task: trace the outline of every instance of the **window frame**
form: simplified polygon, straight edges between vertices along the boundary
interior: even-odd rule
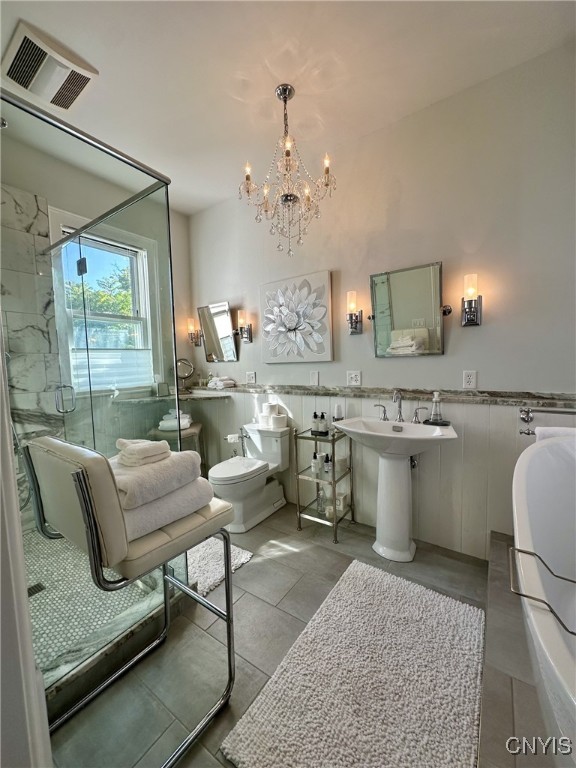
[[[133,284],[136,294],[133,299],[140,314],[135,316],[113,315],[105,313],[87,313],[86,318],[106,318],[122,320],[137,320],[142,322],[144,342],[149,342],[152,355],[152,382],[135,386],[117,388],[123,394],[149,392],[155,376],[159,374],[164,380],[164,371],[159,302],[149,287],[158,284],[158,244],[152,239],[102,223],[97,226],[97,232],[85,231],[78,235],[78,240],[91,239],[106,246],[116,246],[135,253],[135,265],[133,273]],[[66,339],[66,357],[62,353],[62,343],[60,340],[60,356],[61,378],[72,383],[72,352],[81,349],[73,346],[74,340],[66,310],[64,276],[61,252],[51,254],[54,280],[54,300],[58,339]],[[49,219],[50,239],[54,243],[89,223],[90,219],[49,206]],[[95,387],[90,381],[90,387],[77,389],[78,395],[109,392],[109,388]]]

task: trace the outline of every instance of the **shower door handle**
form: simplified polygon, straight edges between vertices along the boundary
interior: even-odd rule
[[[67,414],[75,411],[76,405],[76,393],[74,387],[70,385],[57,385],[55,393],[55,404],[57,412],[63,414]],[[64,403],[64,390],[70,390],[71,400],[71,408],[65,408]]]

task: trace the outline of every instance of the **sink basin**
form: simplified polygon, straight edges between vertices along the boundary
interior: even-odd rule
[[[379,454],[378,485],[376,504],[376,540],[373,546],[374,551],[387,559],[399,562],[408,562],[414,558],[416,547],[411,535],[412,507],[412,486],[410,457],[458,437],[452,426],[439,426],[401,422],[382,421],[378,419],[357,417],[339,421],[335,426],[354,440]]]
[[[436,446],[443,441],[456,438],[457,434],[451,426],[438,426],[405,422],[399,423],[370,418],[357,417],[339,421],[336,426],[364,446],[371,448],[381,454],[390,454],[404,456],[414,455]]]

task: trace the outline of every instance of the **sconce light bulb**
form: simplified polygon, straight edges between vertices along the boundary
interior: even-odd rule
[[[478,294],[477,285],[477,274],[470,274],[464,276],[464,295],[466,299],[471,300],[477,298]]]
[[[348,291],[347,294],[347,299],[348,313],[352,313],[356,312],[356,291]]]
[[[243,311],[239,311],[238,314],[238,321],[239,327],[243,327],[246,325],[245,320],[245,316]]]
[[[324,159],[324,166],[326,171],[329,170],[330,163],[330,159],[328,154],[326,152]]]
[[[188,318],[187,323],[188,333],[194,333],[195,331],[195,322],[193,318]]]

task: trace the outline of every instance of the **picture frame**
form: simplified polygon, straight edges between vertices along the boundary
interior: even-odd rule
[[[262,361],[266,363],[321,362],[333,360],[332,341],[331,275],[330,271],[324,270],[296,277],[287,278],[260,286],[260,297],[262,340]]]

